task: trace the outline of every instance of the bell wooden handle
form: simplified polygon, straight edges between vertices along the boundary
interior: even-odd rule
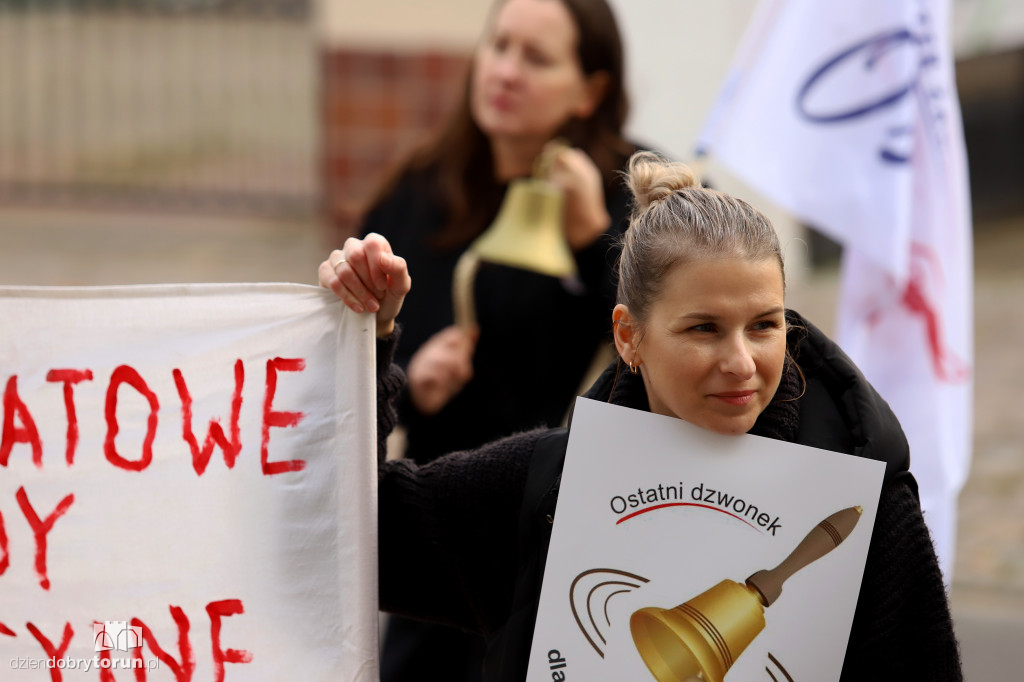
[[[861,507],[857,506],[844,509],[831,515],[815,526],[785,560],[774,569],[758,571],[749,577],[745,583],[757,591],[764,605],[769,606],[776,601],[781,594],[783,583],[795,573],[826,554],[843,542],[850,534],[858,522],[863,511]]]
[[[475,327],[477,322],[474,291],[476,275],[480,264],[480,258],[473,250],[466,250],[458,260],[453,273],[453,307],[455,324],[463,330],[468,331]]]
[[[534,160],[532,177],[539,180],[547,180],[549,175],[551,166],[559,153],[571,146],[568,140],[560,137],[553,140],[539,156]]]

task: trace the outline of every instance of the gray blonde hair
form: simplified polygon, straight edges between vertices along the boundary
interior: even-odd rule
[[[630,158],[626,180],[635,199],[629,227],[624,236],[619,264],[618,302],[627,306],[632,316],[642,324],[647,318],[651,306],[660,294],[662,282],[675,265],[716,257],[737,257],[754,261],[775,258],[786,282],[779,238],[769,220],[759,211],[743,200],[700,186],[690,168],[682,163],[670,162],[652,152],[638,152]]]

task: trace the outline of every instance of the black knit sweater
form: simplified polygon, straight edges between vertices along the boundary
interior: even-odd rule
[[[509,619],[519,559],[517,532],[526,478],[534,446],[543,429],[508,437],[473,451],[454,453],[422,467],[404,460],[382,463],[380,474],[380,597],[383,610],[451,625],[490,637]],[[920,509],[913,478],[906,472],[888,476],[882,491],[842,675],[844,681],[875,680],[962,680],[958,651],[941,574]],[[804,395],[814,393],[789,361],[774,402],[761,414],[751,433],[797,442]],[[641,378],[612,366],[586,395],[639,409],[649,409]],[[387,363],[395,343],[383,341],[378,350],[378,439],[382,445],[396,418],[389,403],[402,383],[401,369]],[[871,408],[889,412],[884,402]],[[792,350],[799,351],[798,340],[791,339]],[[808,334],[824,336],[810,325]],[[820,381],[812,372],[806,382]]]

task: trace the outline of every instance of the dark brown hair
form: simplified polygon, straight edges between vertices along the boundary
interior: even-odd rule
[[[486,229],[497,210],[504,190],[494,176],[493,159],[488,139],[471,116],[470,102],[473,73],[471,66],[460,102],[436,138],[411,156],[383,186],[370,207],[377,206],[391,190],[400,177],[409,171],[430,170],[444,206],[446,222],[443,229],[432,237],[432,243],[440,250],[449,250],[466,244]],[[601,71],[608,75],[603,99],[589,118],[570,120],[557,135],[588,154],[602,173],[607,193],[618,180],[617,172],[634,148],[622,138],[622,128],[628,112],[628,103],[624,85],[623,49],[616,21],[606,0],[558,0],[568,9],[576,25],[578,37],[577,54],[585,78]],[[499,0],[492,11],[496,12],[506,0]]]

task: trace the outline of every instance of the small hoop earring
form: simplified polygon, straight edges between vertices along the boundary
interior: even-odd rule
[[[628,364],[629,369],[631,373],[635,375],[639,373],[639,365],[634,365],[633,361],[629,361]]]

